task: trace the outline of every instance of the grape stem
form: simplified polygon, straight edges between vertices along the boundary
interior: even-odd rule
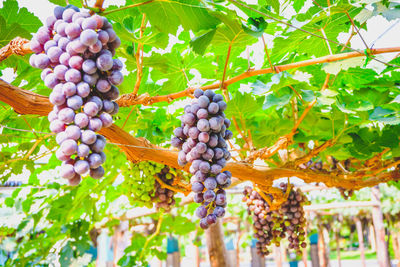
[[[165,183],[156,175],[154,175],[154,176],[157,181],[161,186],[161,187],[166,188],[177,193],[181,193],[185,195],[186,196],[191,192],[186,190],[184,191],[177,188],[175,188]]]
[[[145,252],[146,252],[147,247],[149,244],[160,232],[163,219],[163,212],[160,212],[160,213],[156,229],[156,231],[148,238],[146,240],[139,258],[141,261],[143,257]]]

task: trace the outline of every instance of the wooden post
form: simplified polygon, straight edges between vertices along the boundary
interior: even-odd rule
[[[371,248],[371,249],[374,253],[376,250],[376,243],[375,232],[373,223],[371,223],[369,227],[369,241]]]
[[[400,267],[400,232],[397,232],[392,234],[392,240],[393,248],[395,255],[396,260],[398,261],[397,263],[397,267]]]
[[[257,251],[256,247],[251,247],[251,267],[265,267],[265,257],[260,256],[257,252]]]
[[[335,229],[335,233],[336,245],[337,257],[338,263],[338,267],[341,267],[341,263],[340,246],[340,237],[339,230],[337,229]]]
[[[276,247],[275,245],[274,249],[275,262],[277,267],[282,267],[282,260],[281,249],[280,247]]]
[[[302,251],[302,258],[303,266],[306,267],[307,267],[307,263],[308,259],[307,258],[307,248],[303,248]]]
[[[355,222],[357,231],[359,247],[361,262],[361,266],[364,267],[366,266],[365,257],[364,241],[363,236],[362,225],[361,221],[357,218],[355,218]]]
[[[226,248],[223,237],[223,233],[221,221],[219,218],[216,223],[209,227],[205,232],[210,264],[211,267],[232,267],[228,260],[227,255]]]
[[[390,267],[390,261],[388,255],[388,251],[387,244],[385,240],[385,228],[383,222],[383,216],[380,203],[380,191],[378,186],[371,187],[371,200],[376,202],[379,204],[372,207],[372,215],[376,236],[376,247],[378,262],[379,267]]]
[[[200,250],[198,246],[195,246],[195,267],[200,267]]]
[[[324,236],[324,232],[322,227],[320,227],[319,230],[318,237],[319,235],[318,244],[318,248],[319,262],[321,267],[328,267],[329,262],[329,258],[327,256],[327,247]]]

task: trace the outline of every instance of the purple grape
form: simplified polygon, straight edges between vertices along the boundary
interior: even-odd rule
[[[89,163],[85,160],[77,160],[74,165],[74,169],[76,173],[82,175],[88,172],[89,170]]]
[[[217,114],[219,110],[219,105],[216,103],[213,102],[209,104],[208,108],[208,112],[211,114]]]
[[[59,82],[59,81],[54,73],[49,73],[46,77],[44,81],[45,85],[50,88],[53,89]]]
[[[111,88],[111,84],[106,80],[104,79],[100,79],[97,81],[96,88],[99,92],[104,93],[108,92]]]
[[[61,132],[59,132],[56,136],[56,141],[58,145],[62,145],[60,144],[67,139],[67,134],[63,131]]]
[[[89,145],[94,144],[97,138],[95,132],[94,132],[90,130],[86,130],[81,133],[81,141],[86,144]]]
[[[58,114],[58,119],[64,123],[68,124],[74,121],[75,113],[73,109],[69,108],[64,108],[60,110]]]
[[[209,172],[211,167],[210,168],[210,163],[206,162],[208,161],[204,161],[200,163],[199,166],[199,170],[204,173],[208,173]]]
[[[114,115],[118,113],[119,109],[119,107],[117,103],[116,102],[112,102],[114,106],[114,107],[113,111],[108,114],[113,115]]]
[[[49,49],[51,47],[57,46],[57,42],[53,40],[51,40],[47,41],[44,45],[44,50],[47,55],[48,48]]]
[[[119,71],[112,71],[110,76],[108,78],[111,84],[116,85],[120,85],[123,81],[123,74]]]
[[[89,122],[88,129],[96,132],[100,130],[102,127],[102,123],[100,119],[98,118],[93,118],[89,120]]]
[[[96,62],[91,59],[86,59],[82,64],[82,70],[88,74],[93,74],[97,71]]]
[[[83,82],[84,81],[90,85],[91,86],[97,85],[96,84],[99,78],[99,75],[96,73],[95,73],[91,75],[87,74],[84,74],[83,78]]]
[[[60,172],[60,176],[66,179],[72,179],[75,175],[76,174],[74,170],[74,166],[70,164],[63,164],[61,167]]]
[[[208,146],[213,148],[214,147],[218,145],[218,136],[214,134],[211,134],[210,137],[210,139],[208,143]]]
[[[81,135],[81,131],[79,127],[75,125],[71,125],[66,128],[65,132],[68,139],[78,140],[79,139]]]
[[[76,39],[69,44],[71,45],[67,45],[67,52],[69,52],[72,56],[74,53],[73,53],[70,52],[71,48],[75,53],[75,54],[81,53],[83,53],[85,52],[87,48],[80,40]],[[69,46],[69,50],[68,48]]]
[[[214,214],[209,214],[206,218],[208,224],[210,225],[215,224],[217,220],[217,216]]]
[[[101,51],[102,47],[103,48],[102,44],[100,40],[97,40],[95,44],[94,44],[89,47],[89,51],[95,54],[96,54]]]
[[[70,156],[65,155],[61,150],[62,149],[58,149],[55,154],[57,159],[59,159],[61,161],[65,161],[71,158],[70,157]]]
[[[89,154],[90,153],[90,149],[88,145],[84,144],[80,144],[78,147],[77,152],[78,157],[86,158]]]
[[[76,37],[80,36],[81,32],[81,28],[79,24],[73,22],[68,24],[65,29],[65,32],[67,35],[71,40],[76,38]]]
[[[89,165],[91,169],[94,169],[99,167],[102,163],[102,161],[100,155],[96,153],[93,153],[89,155],[88,160]]]
[[[226,204],[226,195],[224,194],[217,194],[215,200],[216,205],[222,206],[222,205]]]
[[[202,158],[205,160],[212,160],[212,159],[214,155],[214,153],[212,149],[208,148],[204,154],[203,152]]]
[[[54,105],[63,105],[61,104],[65,103],[65,99],[66,101],[64,94],[55,92],[52,92],[49,97],[49,101]]]
[[[50,40],[50,36],[48,30],[45,30],[45,29],[41,27],[38,31],[35,36],[37,41],[41,44],[43,45],[48,41]]]
[[[99,117],[100,121],[101,119],[102,125],[102,126],[106,128],[111,126],[113,123],[113,121],[112,116],[107,113],[101,113]]]
[[[189,137],[193,139],[197,139],[200,132],[197,128],[198,127],[191,127],[188,132]],[[200,153],[202,153],[201,151]]]
[[[65,74],[65,80],[68,82],[79,83],[81,80],[82,79],[80,71],[79,71],[75,69],[69,69]]]
[[[79,185],[79,184],[81,181],[82,180],[80,175],[78,174],[76,174],[73,178],[68,180],[69,185],[71,186],[75,186]]]
[[[199,182],[196,182],[192,184],[191,188],[193,192],[197,193],[201,193],[203,191],[204,187],[204,185],[203,184]]]
[[[173,132],[176,137],[181,138],[186,138],[186,137],[183,133],[183,128],[181,127],[177,127],[179,128],[175,128]]]
[[[64,11],[62,15],[62,19],[67,22],[72,22],[72,16],[78,11],[76,11],[73,9],[69,8],[65,10]]]
[[[88,84],[84,82],[79,82],[81,83],[78,83],[76,87],[76,91],[77,95],[81,97],[82,98],[87,98],[85,97],[89,96],[90,92],[90,88]]]
[[[225,209],[223,207],[217,206],[215,207],[217,208],[215,208],[213,213],[218,217],[223,217],[225,214]]]
[[[103,110],[108,113],[111,113],[113,111],[114,107],[114,106],[113,102],[112,102],[108,100],[103,100]]]
[[[219,132],[221,129],[221,127],[219,123],[218,118],[214,117],[213,117],[211,118],[210,118],[209,122],[210,128],[216,132]]]
[[[99,110],[101,110],[103,106],[103,103],[101,99],[97,96],[93,96],[89,98],[88,101],[91,102],[97,103],[95,104],[98,106]]]
[[[97,68],[102,71],[107,71],[111,69],[113,65],[113,63],[112,56],[107,54],[102,54],[104,55],[99,56],[96,61]]]
[[[107,34],[108,32],[109,39],[109,43],[113,41],[117,38],[117,36],[115,32],[112,28],[107,28],[109,29],[106,29]]]
[[[96,140],[91,146],[92,151],[97,153],[101,153],[104,149],[106,144],[106,140],[101,138],[100,136],[102,135],[98,135]]]
[[[198,90],[197,88],[194,92],[194,96],[197,98],[198,98],[204,94],[203,90],[202,90],[198,88]]]
[[[45,68],[47,69],[42,70],[41,75],[41,79],[44,80],[45,80],[45,79],[47,75],[53,72],[50,68]],[[36,56],[35,54],[34,56]]]
[[[103,95],[110,100],[116,100],[119,96],[119,92],[118,88],[113,85],[112,85],[110,90],[106,93]]]
[[[121,45],[121,41],[119,37],[117,36],[115,40],[110,43],[108,43],[108,47],[112,52],[114,56],[115,50],[116,49]]]
[[[216,176],[216,180],[219,185],[223,185],[226,184],[226,183],[229,178],[225,173],[220,173]]]
[[[202,154],[206,152],[207,150],[207,145],[205,143],[201,142],[199,142],[196,146],[196,151],[197,149],[198,153]]]
[[[118,71],[122,70],[123,66],[123,63],[120,61],[122,60],[120,60],[116,58],[117,59],[113,59],[113,65],[112,70],[117,71]],[[100,40],[100,37],[99,38]]]
[[[55,111],[51,111],[48,115],[48,119],[50,123],[51,122],[57,119],[58,117],[56,112]]]
[[[181,148],[183,144],[183,141],[180,139],[176,137],[173,137],[171,140],[171,144],[172,146],[177,148]]]
[[[191,113],[187,113],[182,116],[182,122],[183,122],[188,125],[191,126],[193,126],[194,125],[196,121],[196,117],[192,114]]]
[[[198,207],[195,212],[196,216],[200,218],[205,218],[207,215],[207,208],[204,206],[202,205]]]
[[[222,159],[219,159],[216,163],[222,167],[223,169],[226,165],[226,159],[224,158],[220,158]]]
[[[102,44],[107,44],[109,39],[109,36],[107,32],[103,30],[102,30],[98,32],[98,40],[100,40]]]
[[[105,173],[105,171],[103,167],[102,166],[98,166],[100,167],[94,169],[90,169],[89,175],[93,178],[95,179],[99,179],[103,177]]]
[[[54,73],[56,78],[60,80],[64,80],[65,74],[65,72],[69,69],[66,66],[62,65],[57,65],[54,69]]]
[[[63,153],[68,156],[69,156],[77,152],[77,148],[78,148],[76,141],[70,139],[67,139],[61,144],[60,148]]]
[[[204,185],[207,190],[213,190],[217,187],[217,183],[215,178],[213,177],[209,177],[204,181]]]
[[[208,117],[208,111],[206,109],[202,109],[202,108],[198,110],[196,114],[198,119],[207,119]]]
[[[210,138],[208,133],[206,132],[202,132],[198,135],[198,140],[201,142],[206,143],[210,140],[208,139]]]
[[[88,124],[89,123],[89,119],[87,115],[84,113],[79,113],[75,115],[74,122],[77,126],[81,128],[85,128]]]
[[[97,26],[97,22],[95,18],[91,17],[87,17],[89,18],[84,19],[82,23],[82,29],[86,30],[87,29],[96,30]]]
[[[223,185],[222,184],[222,188],[227,188],[231,185],[232,181],[231,178],[228,178],[226,183]]]
[[[45,54],[38,54],[40,55],[35,55],[34,59],[34,63],[37,68],[43,69],[47,68],[50,64],[50,60],[48,56]]]
[[[198,104],[200,108],[207,108],[210,102],[209,98],[207,96],[203,95],[202,97],[201,95],[198,99]]]
[[[66,66],[69,66],[68,62],[70,58],[70,54],[66,52],[65,52],[61,54],[59,60],[60,63]]]
[[[84,106],[83,111],[84,109],[84,111],[87,115],[92,117],[96,115],[97,115],[98,111],[99,113],[99,108],[97,104],[93,102],[87,102]]]
[[[225,133],[225,137],[223,137],[227,140],[231,139],[232,137],[233,139],[233,135],[232,131],[228,130],[226,130]]]
[[[69,59],[69,63],[68,61],[70,67],[75,69],[80,70],[82,67],[83,62],[83,58],[80,56],[73,56]]]
[[[65,130],[65,124],[61,121],[57,119],[53,121],[50,124],[50,130],[55,133],[59,133]]]
[[[31,48],[34,53],[39,54],[42,52],[43,52],[43,48],[42,44],[39,43],[35,37],[31,40],[30,44]]]
[[[197,123],[197,127],[200,131],[205,132],[209,131],[210,129],[210,125],[208,120],[204,119],[200,119]]]
[[[208,202],[212,202],[215,199],[216,195],[214,191],[212,190],[206,190],[203,195],[204,201]]]
[[[76,110],[80,109],[83,104],[83,101],[81,97],[77,95],[73,95],[75,96],[70,97],[67,99],[67,103],[68,107],[73,108],[71,109]]]
[[[197,203],[202,203],[204,201],[203,196],[203,194],[201,193],[195,193],[194,196],[194,202]]]
[[[199,224],[201,228],[205,230],[205,228],[206,230],[209,226],[207,222],[207,219],[206,218],[202,218],[200,221],[200,224]]]
[[[51,62],[56,63],[60,62],[59,61],[59,58],[63,52],[58,46],[53,46],[48,49],[47,54]]]
[[[224,111],[227,107],[227,106],[226,102],[223,101],[219,101],[217,104],[219,105],[219,109],[220,111]]]

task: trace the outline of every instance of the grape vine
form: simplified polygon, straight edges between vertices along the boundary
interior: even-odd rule
[[[302,249],[307,245],[305,241],[306,236],[305,229],[306,221],[303,206],[309,202],[306,197],[299,189],[295,190],[291,190],[286,184],[282,183],[280,186],[284,193],[288,190],[290,190],[287,200],[280,205],[279,209],[272,210],[267,201],[255,190],[248,186],[244,190],[243,195],[244,193],[243,201],[246,202],[248,209],[248,214],[252,216],[253,220],[254,236],[258,241],[256,244],[257,252],[264,257],[270,254],[268,247],[272,244],[279,247],[282,239],[287,238],[289,242],[288,249],[294,249],[298,255],[302,255]],[[273,195],[265,194],[267,198],[270,198],[271,203],[273,200]]]
[[[200,227],[204,229],[215,223],[218,217],[223,217],[225,213],[226,201],[226,193],[223,188],[230,187],[232,174],[228,171],[222,171],[230,157],[230,153],[227,148],[226,140],[230,139],[233,135],[231,131],[226,129],[231,125],[229,119],[225,118],[224,111],[228,105],[223,100],[223,96],[215,93],[211,90],[204,91],[200,89],[196,89],[193,94],[197,99],[183,109],[185,113],[181,119],[181,127],[175,128],[171,144],[179,149],[178,162],[181,166],[191,163],[190,172],[193,175],[191,179],[191,188],[194,193],[194,202],[203,204],[196,209],[196,214],[200,219]]]
[[[99,179],[104,176],[105,170],[101,165],[105,162],[106,157],[103,151],[106,144],[106,139],[97,133],[101,128],[111,126],[113,122],[112,116],[118,112],[119,106],[113,101],[119,97],[119,91],[116,86],[122,84],[123,76],[120,71],[123,66],[121,60],[112,58],[115,54],[115,49],[119,47],[121,42],[107,19],[98,15],[91,16],[88,12],[80,11],[77,7],[70,5],[66,7],[57,6],[54,10],[54,15],[47,18],[46,25],[40,28],[31,41],[31,48],[35,54],[30,57],[30,64],[34,67],[43,69],[41,77],[47,87],[52,89],[49,100],[55,106],[48,116],[51,131],[57,134],[56,141],[60,146],[56,153],[57,158],[63,162],[61,169],[61,176],[69,181],[69,185],[79,185],[82,176],[88,173],[92,178]]]

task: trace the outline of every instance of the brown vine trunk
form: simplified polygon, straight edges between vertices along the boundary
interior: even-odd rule
[[[357,218],[355,220],[357,231],[359,247],[361,263],[361,266],[364,267],[366,266],[365,257],[364,241],[363,236],[362,225],[361,221]]]
[[[323,228],[321,227],[320,226],[318,233],[318,238],[319,236],[318,243],[318,248],[319,262],[321,267],[328,267],[329,263],[329,259],[327,253],[327,245],[325,241]]]
[[[205,232],[210,264],[211,267],[232,267],[228,259],[227,254],[226,248],[223,237],[223,233],[222,224],[219,218],[216,223],[209,227]]]
[[[376,236],[376,247],[378,262],[379,267],[386,267],[390,266],[390,261],[388,255],[388,251],[387,244],[385,240],[385,228],[383,222],[383,216],[380,204],[380,191],[378,186],[371,187],[371,196],[372,200],[377,202],[379,205],[372,207],[372,215]]]

